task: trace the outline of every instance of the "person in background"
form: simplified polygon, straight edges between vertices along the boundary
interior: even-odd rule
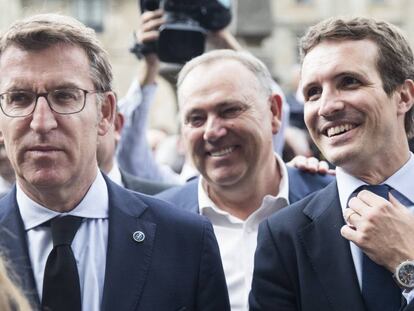
[[[146,133],[148,113],[157,88],[156,81],[156,77],[160,68],[160,62],[156,53],[152,53],[144,54],[144,60],[146,73],[140,82],[134,80],[125,98],[121,99],[119,104],[120,110],[125,115],[125,125],[117,151],[117,157],[120,168],[124,171],[132,175],[142,178],[169,183],[178,183],[182,184],[193,177],[198,175],[198,173],[186,152],[184,152],[184,165],[182,170],[183,174],[178,174],[165,165],[163,166],[156,162],[147,141]],[[145,11],[141,16],[141,24],[136,34],[138,42],[147,44],[157,41],[159,36],[159,28],[165,21],[164,13],[162,9],[151,11]],[[223,48],[237,50],[242,50],[241,46],[231,33],[226,29],[222,29],[218,31],[209,33],[207,38],[210,45],[215,48]],[[281,154],[284,143],[284,130],[288,123],[289,117],[289,109],[288,105],[283,105],[282,112],[283,122],[279,131],[273,138],[273,145],[276,151]],[[272,80],[272,88],[279,95],[284,103],[285,101],[284,95],[279,85]]]
[[[156,194],[173,186],[172,184],[163,183],[136,177],[121,170],[118,165],[115,155],[116,151],[116,147],[119,141],[121,134],[124,121],[123,114],[117,111],[115,117],[114,123],[110,128],[106,134],[98,138],[97,159],[99,168],[113,181],[119,185],[131,190],[150,195]]]

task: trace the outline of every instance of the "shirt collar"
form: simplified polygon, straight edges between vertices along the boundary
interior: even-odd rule
[[[399,192],[411,201],[414,202],[414,188],[411,186],[412,178],[414,171],[414,157],[412,153],[410,153],[410,157],[408,161],[398,170],[391,176],[386,180],[382,183],[390,186]],[[347,173],[341,168],[337,166],[336,171],[336,177],[339,196],[341,206],[343,210],[347,207],[348,200],[352,193],[359,187],[367,184],[359,179]]]
[[[100,218],[104,219],[108,218],[108,192],[106,183],[100,171],[98,169],[98,173],[90,188],[80,203],[72,210],[66,213],[60,213],[49,209],[37,203],[28,197],[21,188],[17,182],[16,187],[16,197],[21,216],[24,224],[25,230],[29,230],[59,215],[71,215],[86,218],[93,218],[95,219]]]
[[[122,180],[122,176],[117,162],[114,158],[112,169],[109,172],[107,176],[114,182],[116,183],[122,187],[124,187]]]
[[[276,196],[268,195],[265,196],[259,209],[254,212],[248,219],[253,216],[264,215],[268,216],[270,214],[278,210],[282,207],[281,205],[285,206],[289,204],[289,190],[288,173],[287,168],[285,164],[278,154],[275,153],[275,158],[278,164],[278,167],[280,171],[281,177],[279,185],[279,191]],[[234,222],[243,222],[227,212],[219,208],[210,198],[205,190],[203,186],[203,178],[201,175],[198,182],[198,198],[199,212],[201,215],[205,215],[210,212],[220,216],[227,217]],[[274,204],[278,201],[282,201],[282,204]]]

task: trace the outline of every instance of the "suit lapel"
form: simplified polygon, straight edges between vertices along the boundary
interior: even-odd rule
[[[150,265],[152,258],[152,252],[156,229],[156,224],[138,218],[145,212],[147,206],[134,195],[126,193],[122,190],[122,195],[119,194],[121,190],[107,181],[110,201],[109,202],[109,217],[108,244],[102,306],[102,311],[121,310],[135,310],[141,296]],[[138,242],[133,239],[133,233],[139,231],[145,234],[145,238],[142,242]]]
[[[16,200],[16,192],[15,187],[2,201],[0,205],[0,210],[4,211],[1,218],[0,225],[1,236],[0,241],[2,254],[5,256],[12,269],[12,276],[15,276],[16,281],[23,289],[29,300],[31,301],[35,308],[39,308],[39,297],[36,288],[27,246],[26,235]]]
[[[322,286],[326,294],[332,305],[332,309],[339,310],[346,310],[361,311],[365,310],[348,241],[341,236],[340,229],[344,224],[339,199],[336,182],[329,185],[323,190],[316,195],[304,210],[304,213],[313,220],[312,222],[299,233],[299,237],[303,244],[306,252]]]

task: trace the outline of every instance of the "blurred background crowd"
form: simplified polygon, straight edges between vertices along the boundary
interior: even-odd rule
[[[414,21],[409,13],[414,11],[414,2],[407,0],[354,0],[350,1],[332,0],[220,0],[221,5],[229,7],[231,19],[220,21],[225,26],[224,33],[214,36],[207,32],[206,49],[221,48],[245,49],[251,52],[265,63],[285,95],[283,136],[274,146],[287,162],[296,155],[314,156],[320,157],[319,152],[314,148],[309,140],[303,120],[303,103],[298,91],[299,75],[299,58],[297,46],[298,38],[303,35],[307,27],[329,16],[359,14],[387,20],[397,25],[408,33],[414,33]],[[136,35],[142,25],[141,14],[159,1],[113,0],[0,0],[0,30],[6,27],[14,20],[32,14],[46,12],[56,12],[73,16],[95,30],[110,55],[115,77],[115,89],[120,100],[127,94],[132,82],[144,84],[148,63],[129,52],[134,43]],[[175,77],[180,67],[174,63],[161,62],[154,70],[156,89],[151,91],[148,112],[145,116],[146,138],[157,162],[167,166],[177,173],[182,171],[184,161],[179,143],[179,132],[175,86]],[[170,2],[181,8],[199,6],[198,1],[181,0]],[[149,6],[144,9],[139,6]],[[413,41],[414,37],[408,37]]]

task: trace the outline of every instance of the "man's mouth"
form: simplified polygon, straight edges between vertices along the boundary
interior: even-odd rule
[[[354,129],[356,126],[357,125],[346,123],[348,124],[336,125],[338,126],[329,127],[326,131],[326,135],[329,137],[331,137],[339,135],[349,131],[350,130]]]
[[[229,147],[214,151],[210,152],[208,152],[209,155],[213,157],[219,157],[224,156],[228,154],[229,154],[234,151],[235,147],[236,146],[233,146]]]

